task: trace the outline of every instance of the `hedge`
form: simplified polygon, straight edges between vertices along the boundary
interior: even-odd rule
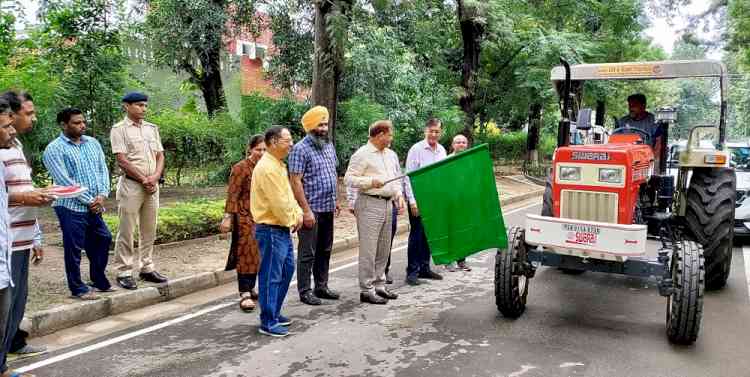
[[[161,244],[203,237],[218,234],[218,225],[222,219],[224,211],[224,200],[197,199],[192,201],[178,202],[159,208],[158,215],[157,231],[155,243]],[[119,227],[119,217],[115,214],[105,213],[104,220],[113,235],[117,234]]]

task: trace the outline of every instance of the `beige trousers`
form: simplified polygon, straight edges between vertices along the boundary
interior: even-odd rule
[[[359,283],[361,292],[372,292],[376,289],[383,289],[385,285],[385,269],[390,252],[391,244],[392,201],[371,197],[360,193],[355,203],[355,212],[359,242]]]
[[[132,276],[135,271],[147,273],[155,270],[152,255],[156,232],[157,216],[159,204],[159,191],[150,195],[139,183],[121,176],[118,185],[116,196],[118,202],[119,226],[115,247],[115,267],[119,277]],[[139,251],[135,251],[133,245],[133,234],[138,229],[139,239]]]

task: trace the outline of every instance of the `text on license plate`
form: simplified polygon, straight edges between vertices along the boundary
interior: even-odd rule
[[[597,245],[598,236],[601,231],[599,227],[595,226],[580,224],[562,224],[563,231],[566,233],[566,242],[568,243],[584,245]]]

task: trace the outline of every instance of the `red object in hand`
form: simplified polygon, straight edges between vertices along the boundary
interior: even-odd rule
[[[81,187],[77,185],[73,186],[53,186],[47,189],[47,193],[52,194],[68,194],[73,193],[79,190],[80,190]]]

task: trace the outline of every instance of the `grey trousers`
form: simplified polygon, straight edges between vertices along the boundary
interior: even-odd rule
[[[359,284],[362,292],[372,292],[376,289],[385,289],[385,270],[390,252],[391,241],[392,207],[392,201],[360,194],[355,203],[355,212],[359,241]]]
[[[0,339],[5,340],[7,323],[11,304],[11,288],[9,285],[8,287],[0,289]],[[0,357],[3,361],[2,365],[0,365],[0,373],[4,373],[8,369],[5,363],[6,355],[7,350],[3,347],[0,347]]]

